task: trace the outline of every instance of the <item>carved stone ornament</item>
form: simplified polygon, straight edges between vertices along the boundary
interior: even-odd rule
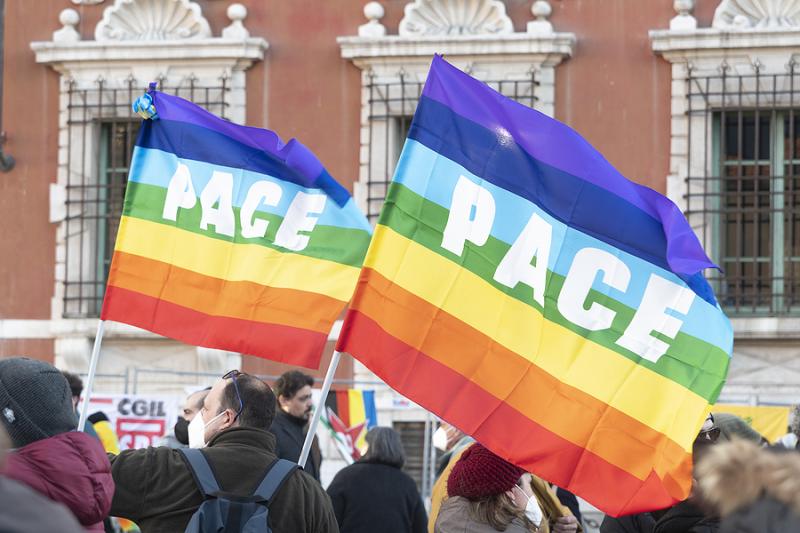
[[[95,29],[95,40],[103,41],[181,40],[212,37],[208,22],[203,16],[199,5],[188,0],[116,0],[113,6],[106,8],[102,19]]]
[[[800,27],[800,0],[722,0],[715,13],[712,25],[715,28],[728,30],[747,29],[760,29],[795,28]]]
[[[404,11],[405,15],[399,26],[399,35],[404,36],[415,37],[422,36],[465,35],[490,35],[509,34],[513,32],[512,20],[507,16],[504,3],[498,0],[417,0],[407,4]]]

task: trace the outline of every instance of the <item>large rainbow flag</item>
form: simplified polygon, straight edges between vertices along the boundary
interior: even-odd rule
[[[713,266],[679,209],[662,195],[625,179],[576,132],[549,117],[510,100],[435,57],[344,324],[337,348],[356,357],[394,388],[472,436],[503,457],[581,496],[613,516],[663,508],[687,497],[691,486],[691,444],[724,382],[732,348],[732,331],[701,271]]]
[[[158,119],[143,122],[132,157],[123,211],[110,270],[101,319],[127,323],[192,344],[249,354],[316,369],[331,326],[351,297],[371,235],[370,226],[345,189],[336,182],[308,149],[294,139],[285,144],[273,131],[232,124],[181,98],[151,91]]]

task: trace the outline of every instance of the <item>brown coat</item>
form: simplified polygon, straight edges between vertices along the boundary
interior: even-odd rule
[[[124,451],[116,456],[111,456],[112,472],[117,487],[110,515],[131,519],[140,526],[143,533],[170,533],[184,531],[191,517],[204,500],[180,451],[165,447]],[[224,431],[214,437],[203,450],[223,490],[249,497],[263,478],[269,465],[276,459],[274,436],[265,430],[235,427]],[[338,527],[329,498],[318,482],[299,469],[283,485],[269,506],[269,525],[274,533],[338,533]]]

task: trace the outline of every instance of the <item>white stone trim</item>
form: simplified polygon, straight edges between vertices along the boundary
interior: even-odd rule
[[[800,32],[783,28],[765,29],[738,29],[734,31],[723,31],[714,28],[682,29],[650,31],[653,51],[671,63],[671,121],[670,170],[666,180],[668,197],[685,211],[687,207],[686,198],[689,190],[686,179],[690,174],[694,176],[711,175],[711,168],[703,168],[704,161],[711,166],[711,159],[702,155],[710,149],[713,133],[703,125],[703,109],[698,109],[698,101],[693,101],[692,113],[699,113],[693,119],[687,115],[688,105],[687,82],[691,70],[692,76],[717,75],[722,65],[732,74],[752,74],[756,65],[764,75],[787,72],[786,66],[800,55]],[[800,319],[785,317],[758,318],[736,317],[731,319],[736,339],[759,339],[800,338]],[[701,221],[690,216],[688,221],[699,235],[703,227]],[[711,246],[712,231],[706,231],[707,239],[703,244],[707,249]],[[691,129],[691,146],[688,140]]]
[[[521,61],[520,56],[530,56],[530,62],[537,62],[549,66],[555,66],[571,55],[577,38],[571,33],[535,34],[515,33],[501,36],[481,35],[458,37],[435,37],[427,36],[411,39],[393,35],[380,38],[371,38],[347,36],[337,38],[343,58],[352,60],[356,66],[363,69],[380,61],[399,60],[398,63],[420,62],[427,66],[434,54],[444,54],[448,59],[468,57],[473,60],[494,61],[501,62],[513,58]]]
[[[513,23],[506,13],[505,4],[499,0],[415,0],[406,4],[403,17],[400,22],[398,31],[401,36],[415,38],[432,35],[474,35],[487,34],[496,35],[509,34],[513,32]]]
[[[263,60],[269,45],[263,38],[250,36],[243,23],[248,11],[235,3],[227,11],[232,24],[224,29],[224,37],[212,37],[198,4],[184,0],[169,0],[178,8],[185,9],[183,22],[194,29],[187,32],[169,28],[159,34],[157,18],[132,20],[133,9],[157,14],[160,0],[118,0],[108,8],[95,33],[108,40],[81,41],[74,29],[78,21],[73,9],[59,17],[64,27],[56,32],[52,41],[30,43],[38,63],[49,66],[61,74],[60,87],[58,174],[51,188],[50,219],[56,224],[55,290],[51,303],[51,319],[38,321],[2,321],[0,329],[0,338],[55,338],[56,359],[76,369],[87,363],[98,319],[63,319],[63,285],[66,251],[65,225],[67,176],[76,171],[78,163],[84,153],[90,160],[95,150],[93,116],[87,116],[87,146],[75,139],[69,145],[70,127],[68,120],[67,90],[71,86],[77,90],[94,88],[100,78],[107,89],[124,88],[132,78],[144,89],[147,82],[161,79],[168,86],[178,86],[181,81],[193,78],[197,86],[218,86],[225,80],[226,117],[237,123],[243,123],[246,116],[246,71],[254,62]],[[164,339],[157,335],[125,324],[107,323],[106,338],[110,340],[141,340],[145,350],[148,342]],[[126,22],[118,16],[124,11],[135,32],[126,36],[109,33],[109,25]],[[218,360],[232,360],[229,356],[205,351],[196,355],[206,365]],[[88,169],[83,174],[90,180],[96,170]],[[162,39],[166,36],[186,38]]]
[[[538,85],[535,89],[536,109],[552,117],[555,109],[555,67],[572,54],[577,38],[573,33],[555,33],[546,18],[549,12],[543,2],[534,3],[534,14],[538,18],[532,32],[518,33],[453,35],[443,31],[436,35],[422,35],[411,37],[400,35],[384,35],[386,30],[377,20],[383,15],[381,5],[371,1],[365,8],[365,16],[371,21],[359,28],[359,36],[343,36],[338,38],[342,57],[351,60],[362,72],[362,95],[360,169],[359,179],[354,185],[354,198],[359,206],[367,212],[367,184],[371,178],[369,164],[370,113],[368,88],[370,83],[391,83],[399,81],[399,72],[403,73],[407,81],[424,82],[433,54],[444,54],[448,61],[481,79],[490,80],[530,80],[533,72]],[[393,133],[385,126],[372,129],[373,142],[376,146],[387,145],[385,138]],[[399,154],[383,154],[388,160]]]
[[[784,27],[797,28],[800,24],[800,0],[722,0],[715,12],[712,23],[712,27],[722,29],[763,28],[771,28]]]
[[[108,7],[104,10],[102,18],[95,28],[95,40],[100,41],[126,41],[180,39],[199,39],[211,37],[211,30],[208,22],[203,15],[201,7],[195,2],[188,0],[115,0],[114,5]]]

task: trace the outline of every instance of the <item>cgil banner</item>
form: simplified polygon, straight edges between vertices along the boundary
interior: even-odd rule
[[[103,412],[107,417],[119,440],[119,450],[144,448],[150,446],[156,446],[161,437],[170,431],[177,418],[179,399],[170,395],[158,396],[121,394],[116,395],[92,394],[89,405],[88,414]]]

